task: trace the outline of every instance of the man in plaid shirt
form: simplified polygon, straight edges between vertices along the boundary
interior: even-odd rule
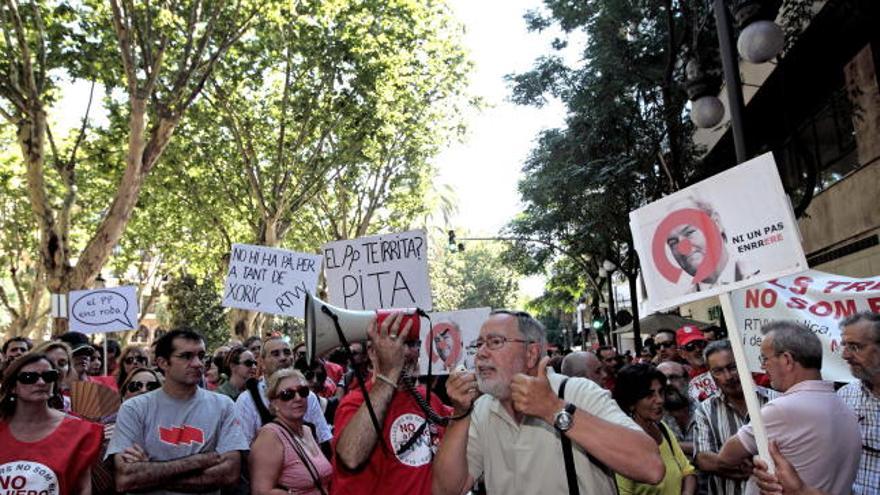
[[[880,313],[862,312],[849,316],[841,322],[843,357],[849,365],[852,375],[861,381],[850,383],[837,391],[839,395],[847,405],[856,412],[862,438],[862,453],[859,468],[853,486],[853,495],[876,494],[880,486]]]

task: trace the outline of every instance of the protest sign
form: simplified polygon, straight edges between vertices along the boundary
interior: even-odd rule
[[[857,312],[868,311],[880,314],[880,276],[863,279],[858,279],[811,270],[797,275],[777,279],[731,293],[736,325],[741,331],[750,371],[760,371],[759,357],[762,338],[761,326],[775,320],[793,320],[804,324],[819,338],[823,346],[822,374],[824,379],[838,381],[855,381],[842,357],[840,321]]]
[[[321,256],[262,246],[242,244],[233,244],[226,281],[222,306],[300,318],[304,317],[305,293],[315,293],[320,270]]]
[[[426,235],[422,229],[405,232],[333,242],[323,246],[325,274],[330,304],[348,309],[363,310],[418,307],[426,311],[432,309],[431,291],[428,277],[427,246]]]
[[[429,353],[433,359],[431,361],[431,373],[435,375],[447,375],[462,363],[469,370],[474,368],[474,357],[477,351],[469,347],[478,339],[480,329],[483,324],[488,319],[491,309],[486,307],[446,312],[439,312],[429,313],[432,325],[430,329],[425,325],[420,331],[421,349],[419,357],[419,367],[421,375],[428,374]]]
[[[135,286],[122,286],[118,287],[89,290],[70,291],[68,298],[69,330],[87,334],[131,330],[137,328],[138,314],[138,306]]]
[[[782,186],[772,154],[768,153],[652,203],[630,213],[630,224],[648,295],[647,307],[651,311],[665,309],[771,279],[796,273],[808,268],[801,245],[796,221]]]

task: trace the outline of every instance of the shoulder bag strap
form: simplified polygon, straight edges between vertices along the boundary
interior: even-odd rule
[[[288,440],[292,444],[293,449],[300,458],[303,464],[313,481],[316,487],[322,495],[327,495],[323,488],[319,478],[319,474],[316,467],[306,454],[303,447],[299,443],[294,436],[292,431],[285,425],[279,421],[275,420],[274,423],[280,426],[285,433]]]
[[[261,425],[264,425],[272,421],[274,417],[264,403],[259,390],[259,383],[256,379],[252,378],[246,382],[246,388],[251,396],[261,421]]]
[[[579,495],[579,490],[576,469],[574,464],[572,444],[569,438],[564,433],[560,433],[560,438],[562,447],[567,479],[570,495]],[[558,393],[559,398],[564,399],[564,391],[568,378],[568,377],[563,379],[560,385]]]

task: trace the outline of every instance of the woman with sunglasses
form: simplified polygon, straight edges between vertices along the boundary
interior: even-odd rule
[[[34,353],[45,354],[48,359],[59,373],[59,379],[56,384],[56,388],[61,398],[63,411],[69,412],[71,404],[70,397],[70,388],[76,379],[75,372],[72,366],[73,359],[70,347],[66,343],[58,341],[46,341],[36,346],[33,350]],[[58,409],[58,404],[53,403],[58,399],[52,398],[49,403],[50,407]]]
[[[57,493],[61,495],[76,494],[90,495],[92,491],[91,480],[91,466],[97,459],[101,442],[101,426],[65,414],[49,406],[50,398],[58,396],[59,373],[45,354],[32,352],[22,356],[8,366],[4,372],[0,393],[0,464],[3,468],[3,477],[17,493]]]
[[[141,368],[149,368],[149,359],[146,350],[139,346],[132,345],[125,348],[122,352],[119,359],[119,366],[117,370],[116,382],[120,393],[124,395],[124,384],[134,369]]]
[[[244,346],[235,346],[226,354],[224,367],[229,370],[229,378],[214,391],[228,396],[235,402],[241,392],[245,390],[245,385],[248,380],[257,376],[257,362],[253,354]]]
[[[276,419],[261,428],[252,446],[249,461],[253,495],[262,495],[294,493],[305,495],[326,495],[329,491],[329,484],[332,474],[332,467],[321,451],[310,428],[302,422],[306,411],[309,392],[306,380],[300,372],[292,369],[282,369],[274,373],[268,380],[267,396]]]

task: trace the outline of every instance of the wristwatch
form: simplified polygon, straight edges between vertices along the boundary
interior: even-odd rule
[[[576,410],[575,404],[566,403],[563,409],[556,413],[554,417],[554,427],[559,431],[563,433],[569,430],[573,423],[573,416]]]

